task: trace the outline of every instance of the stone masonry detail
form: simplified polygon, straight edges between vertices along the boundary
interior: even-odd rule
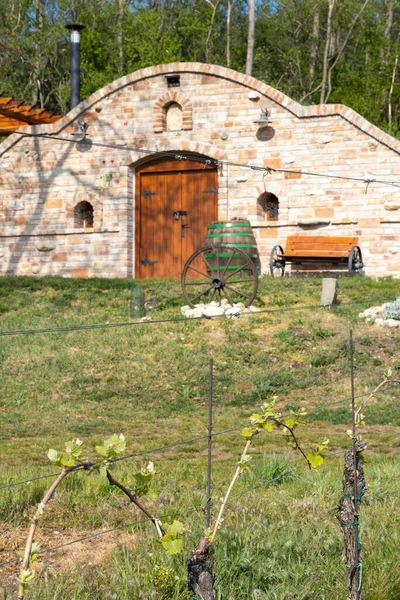
[[[219,218],[245,217],[251,220],[257,240],[263,272],[267,271],[271,248],[276,244],[284,246],[288,235],[358,235],[366,264],[365,273],[372,276],[400,276],[400,196],[397,188],[381,184],[312,177],[306,171],[392,181],[400,180],[400,142],[372,125],[352,110],[342,105],[301,106],[270,86],[245,75],[220,66],[195,63],[174,63],[147,68],[124,77],[99,90],[55,124],[24,128],[20,131],[50,135],[57,139],[34,138],[13,134],[0,145],[0,178],[2,193],[0,199],[0,274],[124,277],[134,277],[134,206],[134,171],[137,164],[162,152],[192,153],[229,161],[239,166],[223,165],[219,171]],[[165,131],[165,109],[171,102],[182,106],[182,131]],[[74,207],[80,202],[89,202],[93,207],[93,227],[75,228]],[[279,199],[279,218],[275,221],[268,220],[259,199],[267,191]],[[89,124],[88,144],[61,141],[71,137],[79,118]],[[240,165],[290,169],[298,173],[272,173],[265,175]],[[271,113],[271,127],[261,128],[256,123],[262,108]],[[180,74],[180,87],[167,89],[166,78],[170,74]],[[98,147],[95,143],[106,143],[108,148]]]

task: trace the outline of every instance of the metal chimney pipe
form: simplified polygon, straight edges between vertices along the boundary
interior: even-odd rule
[[[80,103],[80,40],[81,36],[80,32],[85,28],[85,25],[79,24],[69,24],[65,26],[71,33],[70,39],[71,41],[71,51],[70,55],[71,59],[71,75],[70,88],[71,86],[70,95],[70,108],[71,110]]]

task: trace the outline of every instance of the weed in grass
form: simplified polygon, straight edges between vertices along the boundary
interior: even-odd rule
[[[325,367],[336,363],[337,357],[335,354],[326,352],[319,352],[312,355],[310,361],[311,366],[318,368],[321,367]]]
[[[330,328],[326,328],[319,326],[317,326],[313,331],[316,337],[318,338],[325,339],[323,340],[328,339],[337,335],[337,332]]]
[[[366,335],[357,340],[358,343],[364,346],[370,346],[372,343],[372,339],[370,335]]]

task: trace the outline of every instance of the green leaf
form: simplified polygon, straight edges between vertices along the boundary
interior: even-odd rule
[[[172,524],[165,524],[164,527],[168,534],[177,536],[183,534],[186,530],[186,526],[182,523],[180,521],[174,520]]]
[[[273,430],[273,425],[272,423],[267,421],[263,426],[263,430],[264,429],[269,432],[272,432]]]
[[[107,448],[104,446],[96,446],[95,449],[96,453],[106,458],[108,457],[108,448]]]
[[[183,549],[183,543],[182,539],[175,539],[171,538],[168,536],[164,536],[161,541],[163,547],[167,552],[169,554],[174,555],[180,553]]]
[[[242,430],[242,436],[246,438],[247,439],[251,438],[254,432],[254,429],[251,427],[247,427]]]
[[[311,453],[307,454],[307,459],[312,467],[316,469],[317,468],[324,462],[324,458],[320,455],[318,454]]]

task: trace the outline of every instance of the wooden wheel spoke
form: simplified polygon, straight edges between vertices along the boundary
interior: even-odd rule
[[[233,307],[233,303],[226,289],[226,286],[223,286],[222,290],[228,301],[228,303],[232,305]]]
[[[207,266],[211,273],[212,271],[212,267],[205,256],[205,252],[202,256],[202,257],[205,262]],[[212,279],[212,277],[210,277],[208,278]]]
[[[195,300],[196,300],[202,296],[206,294],[212,289],[214,288],[210,287],[207,290],[203,291],[199,294],[190,300],[193,304]],[[215,289],[214,290],[215,292]]]
[[[229,279],[236,274],[243,270],[247,265],[243,265],[241,266],[236,270],[225,278],[226,280]]]
[[[209,281],[206,281],[202,282],[186,282],[185,286],[193,286],[206,285],[210,285],[210,283]]]
[[[232,291],[240,295],[245,298],[250,299],[251,299],[251,296],[247,295],[236,289],[227,284],[225,284],[225,288],[226,287]]]
[[[204,273],[195,267],[191,265],[188,265],[188,270],[189,268],[197,272],[203,276],[211,280],[212,279],[209,275]]]
[[[231,263],[234,257],[235,251],[234,249],[225,268],[222,274],[222,278],[224,278],[227,271],[228,270]]]

